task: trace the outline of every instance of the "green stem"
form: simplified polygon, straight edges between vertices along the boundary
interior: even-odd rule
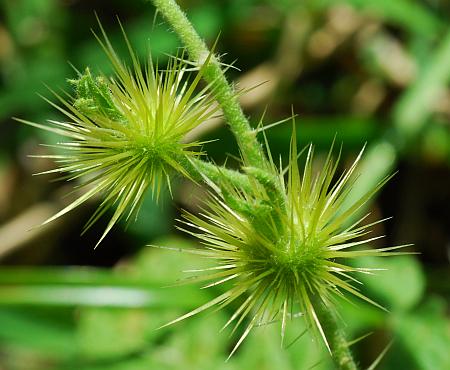
[[[245,191],[251,191],[251,185],[248,176],[235,170],[228,169],[224,167],[215,165],[215,164],[196,158],[188,160],[186,157],[181,157],[176,159],[177,163],[181,164],[186,172],[190,176],[193,181],[204,182],[206,177],[214,183],[219,185],[225,182]]]
[[[257,140],[255,131],[252,129],[239,104],[236,97],[236,93],[227,80],[222,70],[220,63],[213,55],[208,65],[205,69],[205,79],[215,86],[215,96],[221,107],[226,120],[235,136],[245,160],[248,165],[263,169],[267,168],[266,159],[261,146]],[[174,30],[186,47],[191,59],[195,61],[200,61],[206,58],[210,53],[205,43],[197,33],[184,13],[174,0],[151,0],[158,10],[165,18]]]
[[[343,331],[341,327],[338,323],[338,318],[336,313],[326,307],[323,303],[318,303],[317,314],[323,329],[331,350],[332,358],[337,369],[342,370],[357,370],[358,368],[353,358]]]

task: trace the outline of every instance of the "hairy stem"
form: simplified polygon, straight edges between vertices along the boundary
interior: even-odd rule
[[[266,160],[260,144],[257,140],[255,131],[251,128],[249,123],[243,112],[241,107],[236,98],[236,93],[227,80],[217,59],[213,55],[211,60],[205,70],[205,79],[210,83],[215,84],[215,96],[221,107],[226,120],[235,136],[244,157],[249,165],[262,169],[266,169]],[[164,16],[186,47],[191,59],[196,62],[200,62],[205,59],[211,53],[205,43],[197,33],[184,13],[174,0],[151,0],[160,13]]]
[[[248,191],[251,189],[249,180],[247,175],[234,170],[228,169],[200,159],[193,159],[181,158],[176,161],[182,165],[184,169],[194,181],[204,182],[206,178],[217,184],[221,184],[224,181],[233,185],[238,188]]]
[[[338,324],[339,320],[336,314],[322,303],[318,304],[317,314],[320,321],[332,353],[332,358],[337,369],[342,370],[357,370],[358,368],[353,358],[343,331],[340,325]]]

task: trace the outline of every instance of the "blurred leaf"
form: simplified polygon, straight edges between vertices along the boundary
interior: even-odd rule
[[[156,24],[152,27],[151,20],[154,16],[149,12],[130,23],[124,24],[124,29],[133,49],[138,57],[145,63],[150,53],[154,60],[163,63],[167,58],[167,54],[171,55],[175,55],[179,43],[175,34],[167,31],[166,25],[161,24],[159,19],[156,20]],[[112,67],[107,57],[94,36],[93,36],[81,45],[74,56],[75,60],[72,61],[80,70],[89,65],[95,73],[103,73],[107,75],[112,71]],[[130,63],[129,53],[126,46],[122,32],[118,28],[119,22],[112,30],[107,30],[108,36],[117,54],[122,56],[127,63]],[[98,32],[98,25],[93,25],[94,32]]]
[[[407,30],[429,38],[436,37],[439,31],[443,27],[443,22],[423,5],[419,2],[412,0],[378,0],[374,1],[370,0],[316,0],[311,3],[316,2],[315,6],[327,7],[338,4],[349,4],[353,6],[357,9],[362,10],[375,15],[384,21],[387,21],[399,25]]]
[[[398,101],[395,107],[393,115],[395,126],[401,136],[400,139],[407,141],[419,134],[429,115],[433,108],[433,103],[446,86],[450,79],[450,31],[448,31],[432,55],[430,55],[419,76],[413,84],[403,95]]]
[[[38,0],[25,0],[18,2],[5,1],[1,3],[0,7],[3,8],[11,39],[10,52],[6,52],[2,61],[2,74],[5,84],[0,92],[0,119],[17,113],[25,111],[33,115],[42,110],[46,105],[42,99],[37,98],[36,93],[44,91],[44,83],[56,88],[64,79],[69,67],[64,56],[62,38],[66,17],[58,2],[53,0],[42,1]]]
[[[208,265],[208,261],[197,258],[198,256],[188,253],[182,252],[183,249],[196,248],[198,245],[189,240],[177,237],[172,237],[168,236],[154,240],[152,244],[157,246],[173,248],[179,248],[181,251],[149,247],[143,248],[136,257],[133,262],[129,267],[131,276],[139,279],[146,280],[150,279],[154,282],[167,287],[169,285],[165,290],[177,295],[181,295],[185,286],[172,286],[190,276],[182,271],[192,269],[199,269]],[[199,286],[189,285],[190,289],[195,290],[199,290]]]
[[[64,364],[64,366],[57,369],[66,370],[142,370],[153,369],[153,361],[151,355],[147,353],[144,354],[133,356],[129,358],[122,359],[119,361],[115,358],[110,361],[106,360],[93,362],[88,364],[81,362],[75,362]]]
[[[369,295],[376,301],[393,311],[406,311],[416,306],[423,296],[425,289],[425,276],[417,259],[412,256],[393,256],[388,258],[376,257],[365,257],[360,259],[359,265],[369,268],[379,268],[386,269],[386,271],[376,271],[371,275],[363,275],[358,278],[363,282],[365,287],[370,291]]]
[[[436,297],[431,297],[422,307],[413,313],[403,316],[399,316],[395,322],[394,328],[403,345],[409,350],[409,354],[415,361],[417,365],[417,369],[425,370],[450,369],[450,321],[446,316],[446,306],[444,301]]]
[[[97,359],[106,358],[111,359],[125,357],[141,350],[146,346],[145,330],[146,322],[149,318],[148,312],[140,310],[127,310],[90,308],[81,310],[79,315],[77,333],[80,351],[80,355],[88,359]]]
[[[289,348],[282,349],[281,344],[281,334],[280,322],[273,323],[266,326],[262,326],[254,331],[243,344],[242,348],[238,351],[238,357],[240,368],[245,369],[272,370],[270,369],[288,370],[307,369],[311,368],[315,365],[314,370],[331,369],[331,361],[322,343],[317,341],[312,337],[310,332],[304,332],[306,328],[304,317],[295,318],[295,323],[286,335],[284,346]]]
[[[366,192],[380,182],[393,171],[397,157],[396,148],[389,142],[384,140],[380,140],[374,143],[366,149],[358,168],[358,177],[349,194],[343,203],[342,207],[345,209],[351,206],[356,200],[361,198]],[[348,224],[360,217],[366,212],[366,206],[363,206],[355,213],[352,219],[348,220]]]
[[[42,351],[55,357],[67,357],[73,355],[76,350],[73,326],[70,324],[72,320],[70,311],[61,321],[57,319],[53,316],[39,314],[39,311],[33,310],[15,310],[7,308],[0,308],[0,341],[33,348]]]
[[[226,316],[220,311],[207,316],[203,315],[174,325],[171,329],[172,335],[167,341],[156,348],[152,357],[154,363],[153,368],[162,370],[179,369],[193,369],[198,370],[223,369],[229,369],[229,365],[224,363],[230,347],[227,332],[220,333],[220,329],[226,321]]]
[[[349,341],[353,340],[362,335],[368,334],[375,328],[383,326],[387,314],[379,308],[357,299],[358,298],[346,297],[349,299],[340,303],[338,311],[342,315]],[[374,297],[368,296],[372,298]]]
[[[59,306],[63,307],[84,306],[125,307],[151,307],[155,308],[170,307],[179,307],[192,308],[203,302],[203,293],[194,287],[186,286],[177,288],[180,296],[174,297],[173,292],[163,288],[159,285],[151,282],[152,275],[147,275],[147,280],[128,278],[117,273],[99,269],[71,269],[9,268],[2,268],[0,272],[0,306]]]
[[[450,127],[444,124],[432,123],[427,128],[423,138],[423,150],[425,157],[433,161],[438,162],[445,162],[450,164]]]
[[[189,17],[195,28],[200,35],[205,38],[210,38],[214,39],[218,37],[220,32],[223,27],[223,14],[218,4],[213,2],[203,3],[202,6],[196,8],[191,10],[189,14]]]
[[[129,221],[126,229],[129,233],[138,238],[141,243],[142,244],[162,235],[169,233],[172,220],[171,207],[170,207],[172,200],[167,189],[163,188],[160,195],[158,203],[154,198],[149,190],[145,196],[138,214],[136,218]]]

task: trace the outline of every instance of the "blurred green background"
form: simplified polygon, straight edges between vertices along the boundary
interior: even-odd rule
[[[280,349],[279,323],[257,328],[229,362],[224,362],[237,337],[218,331],[230,313],[226,311],[204,314],[162,330],[154,329],[217,295],[219,287],[201,291],[198,286],[166,287],[184,276],[181,271],[198,266],[200,262],[189,256],[145,247],[147,243],[174,246],[197,245],[174,229],[181,208],[196,209],[203,190],[178,180],[173,201],[166,193],[159,207],[148,197],[137,222],[117,227],[96,250],[92,249],[107,221],[107,217],[81,237],[79,233],[96,205],[94,201],[46,227],[34,228],[70,201],[72,184],[54,181],[53,177],[31,175],[55,167],[50,161],[28,157],[50,152],[42,145],[58,139],[11,120],[13,116],[41,122],[62,117],[36,94],[51,96],[44,84],[54,89],[69,89],[65,79],[76,76],[72,66],[107,73],[111,69],[89,29],[97,29],[96,11],[118,51],[124,50],[116,16],[122,21],[137,52],[143,57],[150,49],[161,64],[181,45],[150,4],[140,0],[0,0],[0,370],[69,369],[79,370],[202,369],[332,369],[331,361],[323,346],[305,334],[302,319],[293,325],[290,348]],[[360,368],[367,368],[392,340],[392,345],[377,368],[382,369],[450,369],[450,334],[449,311],[450,289],[450,2],[446,0],[262,0],[180,1],[202,36],[211,44],[220,32],[218,50],[224,63],[233,63],[239,70],[230,70],[228,76],[243,88],[265,83],[242,96],[242,105],[256,125],[266,108],[265,124],[288,117],[294,107],[299,144],[315,143],[319,160],[335,138],[344,145],[343,169],[367,142],[367,152],[355,195],[393,170],[399,172],[383,189],[370,207],[370,220],[392,216],[392,220],[376,227],[376,233],[388,235],[379,245],[413,244],[418,255],[365,261],[368,266],[382,265],[388,269],[364,280],[364,291],[391,311],[387,314],[363,303],[341,302],[340,311],[350,339],[372,334],[352,346]],[[220,138],[204,148],[219,164],[237,153],[232,137],[218,120],[196,134],[205,139]],[[274,155],[286,156],[291,129],[289,123],[266,131]]]

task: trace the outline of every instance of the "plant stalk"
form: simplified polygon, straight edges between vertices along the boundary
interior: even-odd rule
[[[216,57],[213,54],[208,65],[205,69],[204,79],[215,86],[215,96],[221,107],[225,118],[235,136],[245,160],[251,166],[263,169],[267,169],[267,162],[261,146],[256,138],[256,132],[252,129],[237,100],[237,94],[228,82]],[[210,52],[205,43],[197,33],[185,14],[174,0],[151,0],[156,8],[161,13],[171,26],[184,44],[192,60],[199,62],[207,58]]]
[[[188,173],[191,179],[197,182],[203,182],[207,179],[216,184],[220,184],[225,181],[236,187],[250,192],[251,188],[249,179],[247,175],[237,171],[213,164],[197,158],[189,159],[184,157],[177,159],[177,163],[181,164],[186,172]]]
[[[358,368],[354,360],[348,345],[344,332],[338,322],[340,321],[335,312],[329,309],[322,303],[318,301],[317,310],[317,314],[326,338],[330,347],[333,361],[337,369],[342,370],[357,370]]]

